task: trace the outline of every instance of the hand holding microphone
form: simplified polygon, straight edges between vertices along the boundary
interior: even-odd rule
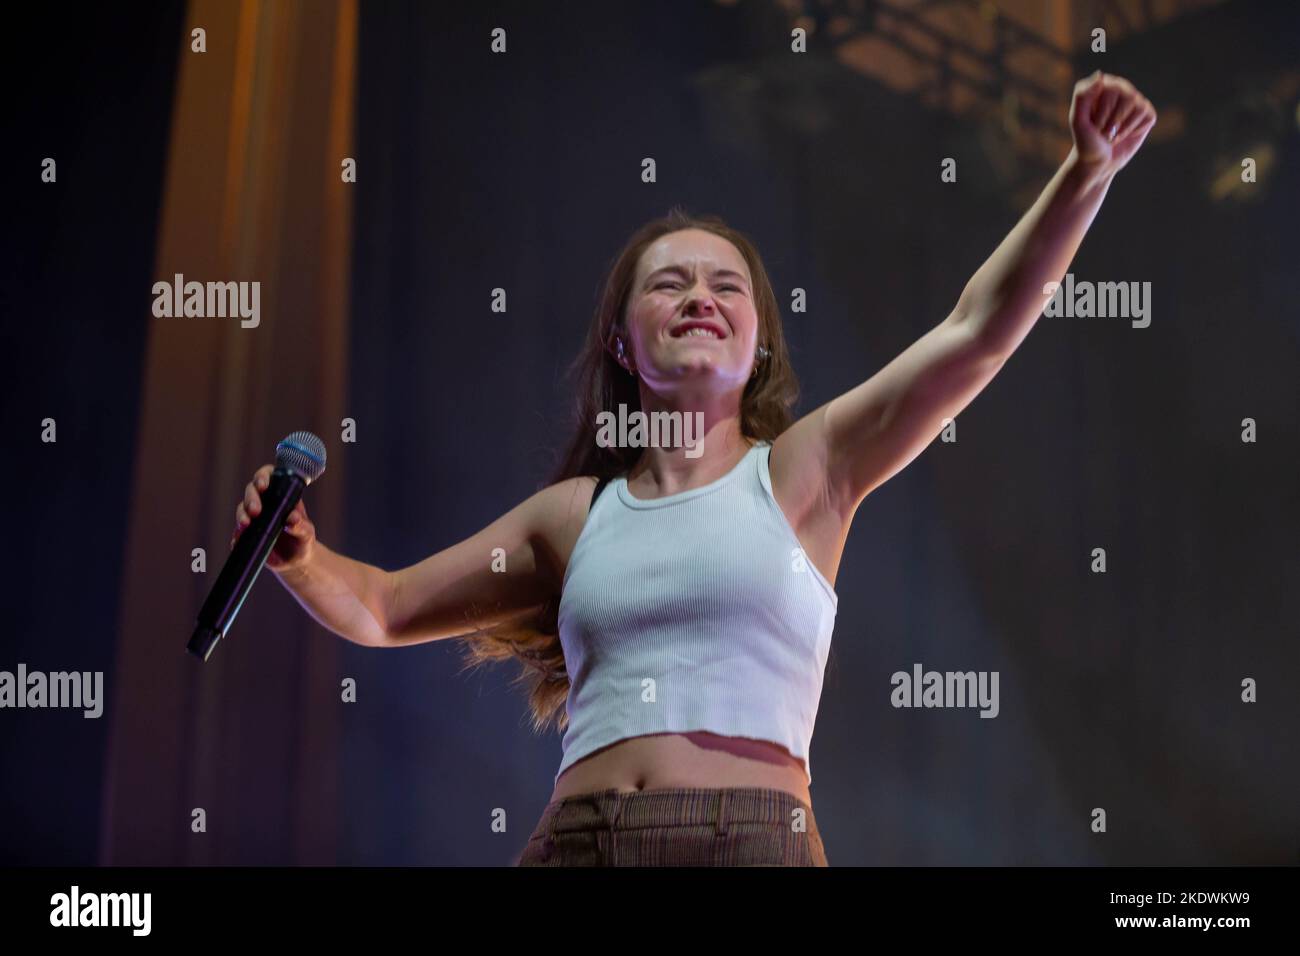
[[[277,445],[276,465],[259,468],[236,511],[236,529],[231,541],[231,551],[198,616],[197,624],[186,650],[207,660],[218,642],[224,637],[263,566],[269,563],[275,572],[302,566],[310,556],[315,534],[301,499],[304,489],[324,472],[326,459],[325,445],[315,434],[295,431]]]
[[[276,573],[305,564],[310,558],[311,548],[315,541],[314,525],[308,517],[304,501],[300,499],[285,521],[283,530],[277,539],[266,561],[266,567]],[[275,466],[267,463],[256,471],[236,509],[236,526],[229,545],[232,550],[241,534],[262,511],[261,493],[268,489]]]

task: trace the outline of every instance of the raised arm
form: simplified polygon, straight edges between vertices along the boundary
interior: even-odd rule
[[[989,382],[1029,332],[1073,258],[1116,173],[1125,166],[1145,140],[1157,117],[1152,105],[1126,80],[1098,72],[1076,84],[1069,116],[1074,142],[1071,152],[1030,209],[970,279],[951,314],[864,383],[826,404],[798,425],[803,460],[820,460],[826,483],[825,494],[841,516],[849,516],[865,496],[908,464],[939,434],[946,419],[955,418]]]

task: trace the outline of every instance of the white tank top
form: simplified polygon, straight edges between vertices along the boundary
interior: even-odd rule
[[[624,476],[610,481],[593,504],[567,565],[558,612],[559,633],[570,683],[562,759],[556,778],[579,759],[620,740],[645,734],[700,731],[772,741],[802,760],[810,783],[809,750],[838,602],[834,589],[802,551],[800,543],[773,495],[769,470],[770,442],[758,442],[728,474],[705,486],[652,500],[633,498]]]

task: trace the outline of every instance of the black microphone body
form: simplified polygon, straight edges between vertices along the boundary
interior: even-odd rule
[[[261,509],[238,538],[198,615],[196,627],[187,645],[188,651],[206,661],[217,644],[226,634],[269,556],[291,513],[300,500],[307,485],[320,476],[325,466],[325,448],[320,439],[308,432],[294,432],[277,446],[277,465],[270,477],[267,489],[260,494]]]
[[[260,495],[263,508],[240,535],[199,613],[197,626],[187,646],[189,652],[206,660],[232,623],[266,561],[290,514],[300,500],[307,484],[299,474],[277,467],[270,477],[268,488]]]

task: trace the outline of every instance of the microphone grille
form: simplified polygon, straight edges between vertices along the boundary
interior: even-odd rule
[[[326,462],[326,450],[323,441],[315,435],[306,431],[297,431],[290,434],[277,445],[276,454],[277,467],[288,469],[302,476],[309,485],[324,473]]]

